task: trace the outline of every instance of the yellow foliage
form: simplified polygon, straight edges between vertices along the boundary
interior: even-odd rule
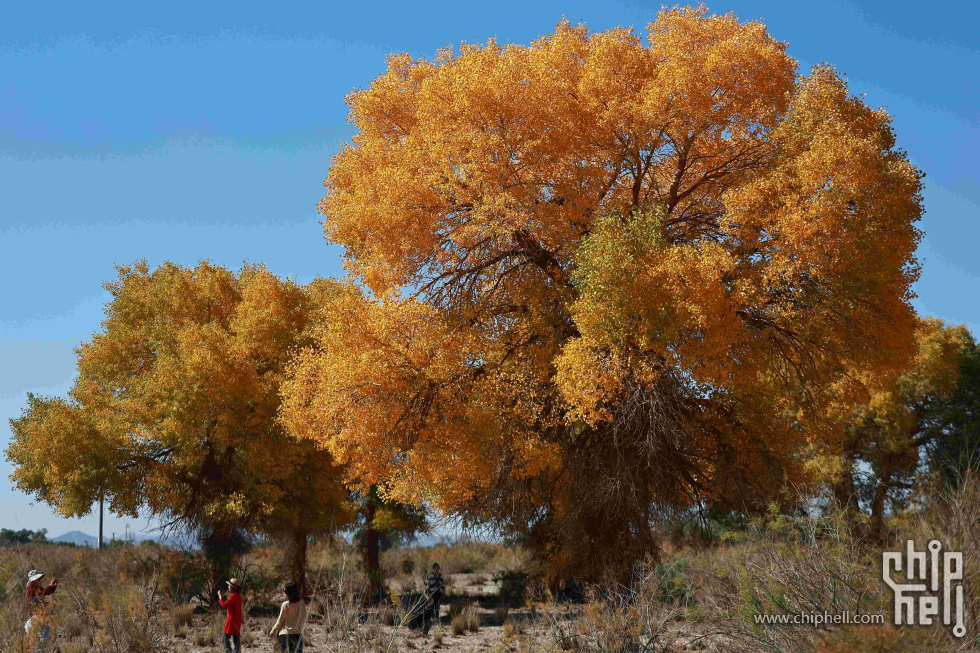
[[[283,418],[292,430],[327,447],[360,483],[379,483],[400,500],[431,502],[442,509],[549,528],[569,514],[588,526],[591,539],[647,530],[650,504],[671,505],[699,500],[760,505],[785,480],[802,480],[802,447],[830,436],[820,423],[829,405],[847,392],[861,394],[852,370],[864,369],[892,379],[908,365],[914,350],[911,296],[921,203],[919,173],[895,147],[889,116],[848,95],[845,81],[827,66],[797,77],[796,64],[763,25],[697,8],[662,10],[643,38],[627,28],[598,33],[564,22],[529,46],[489,43],[444,50],[432,61],[394,54],[385,73],[347,99],[357,134],[332,162],[320,210],[328,239],[345,247],[345,266],[374,296],[352,292],[332,304],[330,326],[300,358],[286,387]],[[599,523],[631,501],[630,527]],[[604,543],[625,553],[624,539]]]
[[[31,398],[22,418],[13,421],[14,438],[6,454],[17,465],[13,477],[19,487],[52,504],[64,515],[84,515],[103,493],[116,513],[135,514],[144,506],[153,512],[193,518],[203,524],[250,524],[271,530],[298,528],[314,530],[345,521],[338,503],[347,495],[332,457],[312,443],[291,438],[278,422],[281,383],[293,350],[309,343],[323,296],[331,293],[323,281],[307,289],[277,278],[260,266],[246,265],[238,274],[205,261],[193,269],[167,263],[151,271],[144,262],[118,268],[119,280],[105,285],[112,296],[101,331],[78,348],[78,375],[68,400]]]

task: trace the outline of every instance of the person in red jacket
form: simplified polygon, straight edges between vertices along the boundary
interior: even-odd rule
[[[226,653],[241,653],[240,637],[242,621],[242,607],[241,586],[238,579],[233,578],[228,581],[229,590],[226,597],[219,596],[219,605],[227,610],[227,616],[224,628],[223,641]]]

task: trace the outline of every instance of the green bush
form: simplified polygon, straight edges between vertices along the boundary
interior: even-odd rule
[[[657,579],[659,586],[659,599],[665,603],[685,607],[694,607],[696,603],[687,579],[687,562],[683,560],[677,560],[672,562],[657,565],[652,568],[653,577]]]
[[[416,564],[414,560],[406,557],[402,562],[402,569],[403,573],[407,576],[411,576],[415,573]]]
[[[527,590],[528,574],[523,571],[502,571],[493,576],[493,581],[499,585],[501,602],[508,607],[520,607],[524,602]]]

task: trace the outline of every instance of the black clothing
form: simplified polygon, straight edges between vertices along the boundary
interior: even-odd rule
[[[227,633],[223,633],[223,640],[224,648],[226,653],[241,653],[241,648],[240,635],[232,635]]]

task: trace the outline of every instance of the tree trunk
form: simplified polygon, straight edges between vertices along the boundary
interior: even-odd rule
[[[99,516],[98,539],[98,552],[101,553],[103,546],[103,533],[104,511],[104,497],[100,495],[99,508]]]
[[[201,541],[202,547],[211,568],[211,593],[210,600],[215,603],[218,591],[222,589],[222,581],[229,579],[234,558],[234,553],[231,549],[234,528],[224,525],[211,526]]]
[[[881,543],[885,541],[887,533],[884,518],[885,499],[890,485],[893,472],[890,470],[883,470],[875,491],[871,509],[871,535],[877,542]]]
[[[832,487],[833,498],[838,508],[844,511],[849,524],[853,524],[853,520],[859,514],[859,508],[854,481],[853,460],[848,456],[844,456],[844,463],[840,478]]]
[[[379,602],[381,594],[381,571],[379,557],[380,544],[378,531],[375,526],[375,518],[379,499],[377,493],[377,486],[371,486],[366,501],[365,511],[366,523],[365,545],[366,569],[369,581],[369,594],[372,602]]]
[[[293,537],[290,568],[291,572],[292,580],[299,585],[301,596],[305,597],[308,595],[305,576],[308,542],[308,535],[306,531],[298,530],[293,533]]]

